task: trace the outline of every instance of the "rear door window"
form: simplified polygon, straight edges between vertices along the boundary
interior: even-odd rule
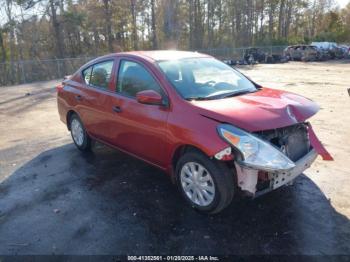
[[[111,78],[111,76],[113,65],[113,61],[105,61],[107,62],[103,62],[93,65],[90,82],[90,85],[101,88],[106,89],[108,89],[108,85]]]

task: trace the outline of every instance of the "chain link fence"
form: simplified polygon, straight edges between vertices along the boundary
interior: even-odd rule
[[[0,86],[3,86],[19,84],[50,80],[62,78],[66,75],[72,74],[81,66],[93,58],[91,57],[81,57],[77,58],[52,59],[42,60],[29,60],[17,61],[13,63],[0,63]]]
[[[94,57],[81,57],[77,58],[54,59],[40,60],[29,60],[17,61],[13,63],[0,63],[0,86],[4,86],[50,80],[62,78],[66,75],[72,74],[81,66],[92,59]],[[199,52],[208,54],[221,59],[230,59],[239,60],[243,58],[245,50],[251,47],[242,47],[240,48],[215,48],[194,50]],[[272,55],[281,55],[286,46],[268,46],[256,47],[253,48],[258,48],[265,53]]]

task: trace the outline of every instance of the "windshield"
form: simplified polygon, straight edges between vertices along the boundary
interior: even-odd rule
[[[195,99],[217,99],[249,92],[253,92],[257,90],[254,84],[241,74],[227,65],[213,58],[186,58],[186,59],[162,61],[158,62],[159,66],[166,76],[182,97],[188,100]]]

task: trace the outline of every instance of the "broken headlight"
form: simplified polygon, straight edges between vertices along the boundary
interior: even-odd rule
[[[255,169],[271,171],[280,170],[288,170],[294,168],[295,164],[284,154],[272,145],[269,143],[243,130],[227,124],[222,124],[217,127],[219,134],[225,141],[229,143],[237,149],[242,155],[243,159],[240,163],[247,166]]]

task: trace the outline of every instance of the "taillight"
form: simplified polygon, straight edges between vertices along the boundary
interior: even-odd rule
[[[57,93],[58,92],[59,92],[63,90],[64,86],[63,84],[60,84],[56,86]]]

